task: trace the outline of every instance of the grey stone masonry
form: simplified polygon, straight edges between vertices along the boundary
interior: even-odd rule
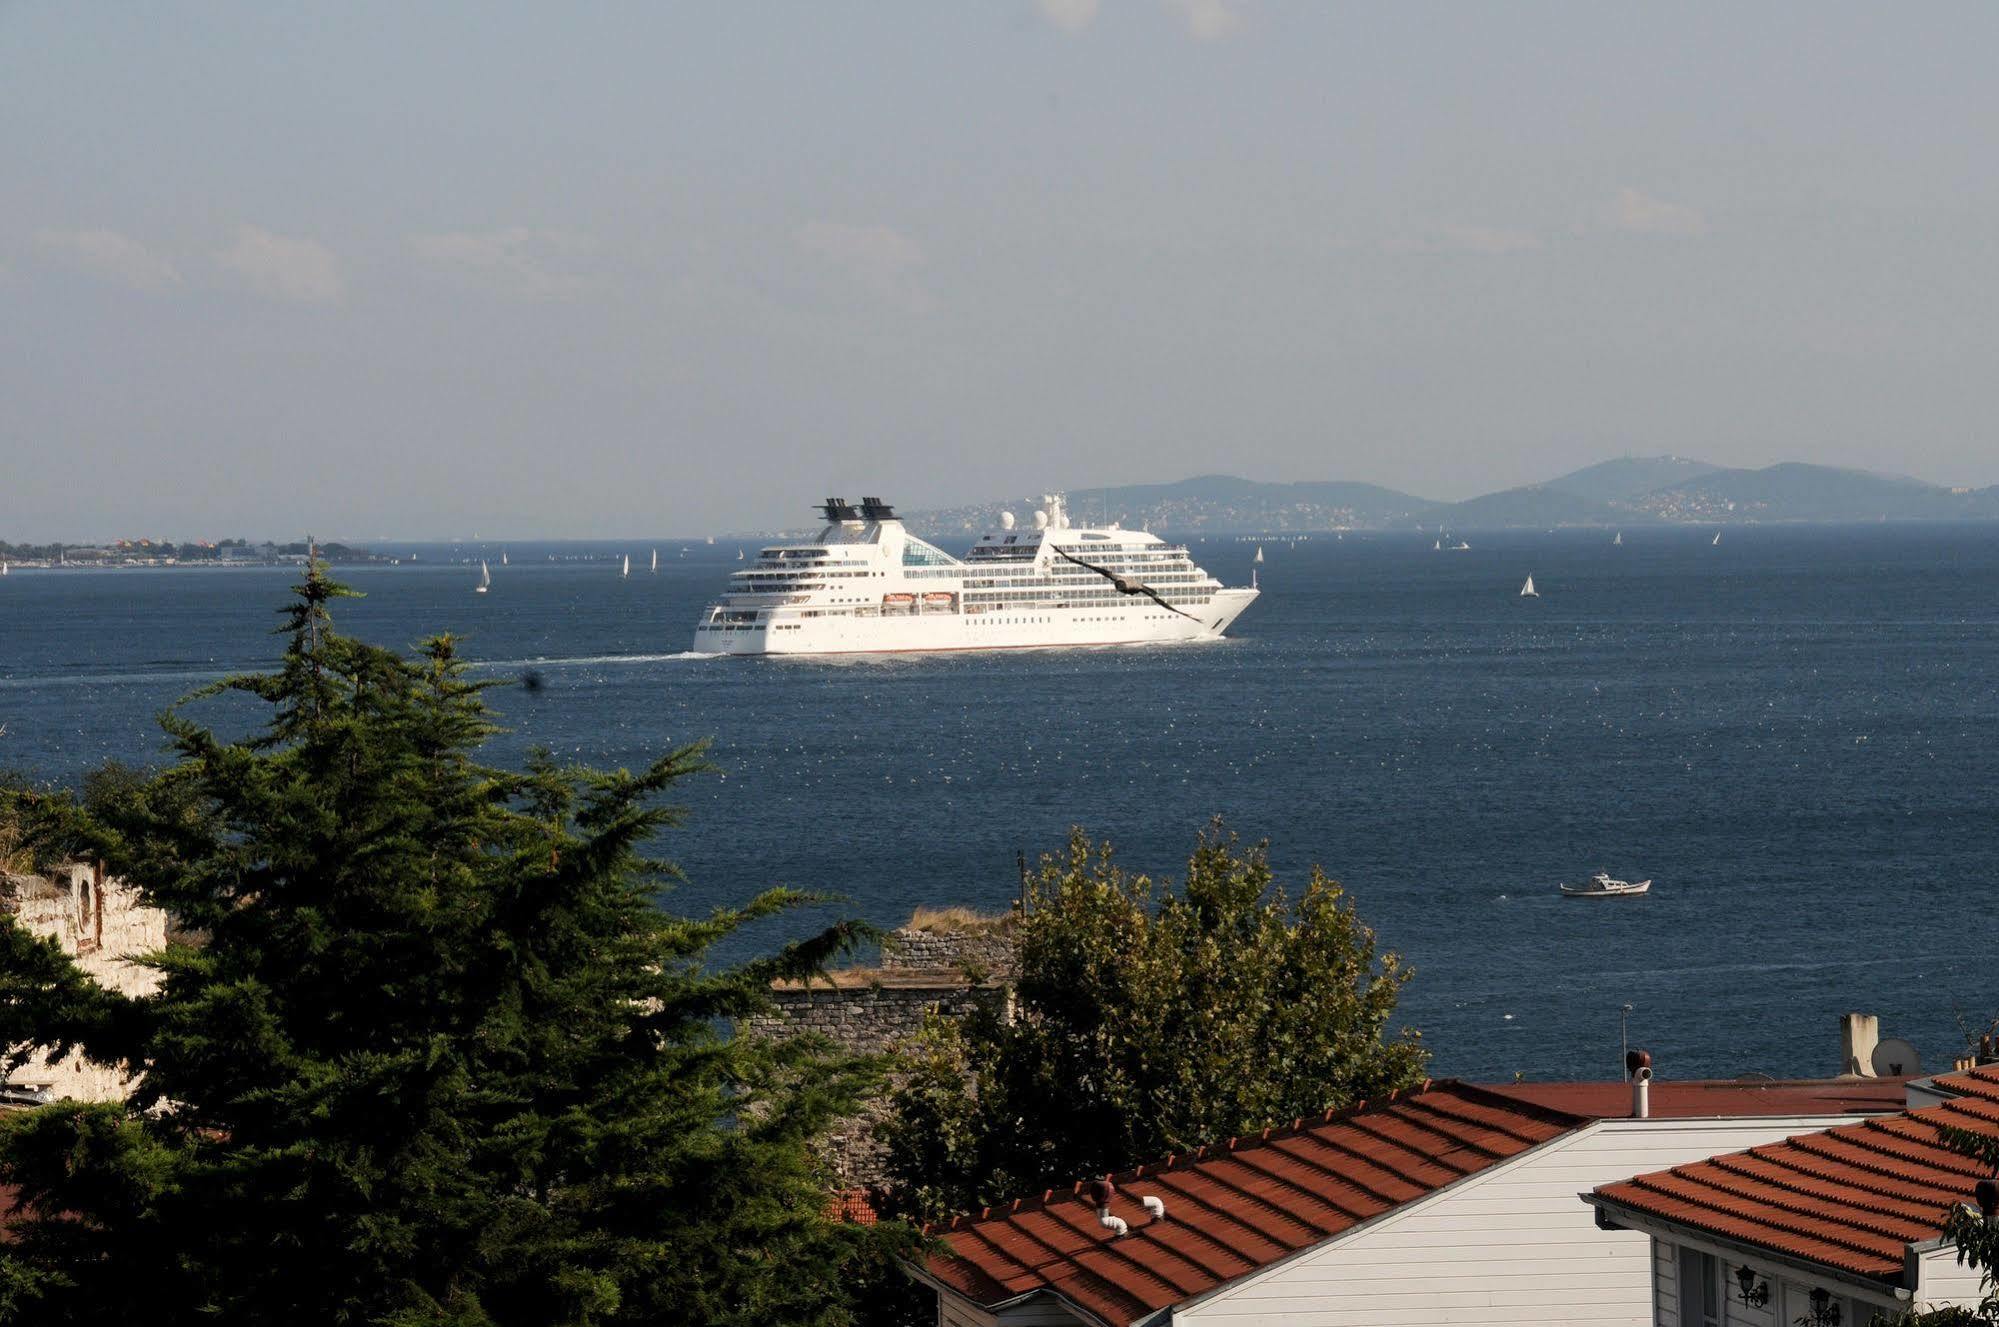
[[[958,931],[933,931],[904,926],[894,931],[883,945],[881,965],[885,971],[917,971],[961,973],[969,968],[986,975],[988,980],[1009,980],[1016,969],[1012,929],[1004,926]]]
[[[973,988],[958,974],[847,970],[833,974],[832,983],[780,984],[771,989],[775,1010],[749,1019],[746,1030],[759,1035],[786,1036],[817,1032],[851,1053],[876,1054],[889,1050],[896,1042],[920,1030],[927,1014],[934,1010],[948,1016],[962,1015],[978,999],[1004,998],[997,987]]]
[[[900,927],[883,942],[880,967],[837,970],[810,982],[778,982],[771,989],[773,1008],[746,1021],[745,1033],[776,1038],[818,1033],[851,1054],[883,1054],[921,1029],[929,1013],[958,1018],[982,1002],[1008,1002],[1016,966],[1012,927],[1009,920],[977,918],[969,924]],[[883,1181],[882,1150],[873,1137],[887,1103],[876,1100],[855,1117],[840,1122],[826,1138],[826,1162],[840,1188],[874,1188]]]
[[[746,1033],[780,1038],[806,1034],[822,1034],[843,1050],[859,1054],[881,1054],[920,1029],[930,1012],[959,1017],[981,1001],[1006,1000],[1009,988],[998,985],[973,986],[958,973],[916,972],[847,969],[810,984],[780,982],[770,991],[775,1009],[747,1021]],[[886,1101],[870,1101],[859,1115],[838,1122],[824,1140],[823,1159],[837,1188],[874,1189],[884,1182],[883,1150],[875,1139],[876,1128],[887,1113]]]

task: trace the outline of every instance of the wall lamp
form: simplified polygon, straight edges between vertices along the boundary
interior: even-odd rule
[[[1832,1301],[1831,1293],[1821,1287],[1812,1289],[1809,1293],[1810,1311],[1798,1321],[1810,1327],[1838,1327],[1842,1319],[1841,1307]]]
[[[1739,1286],[1739,1297],[1746,1306],[1761,1307],[1768,1303],[1770,1293],[1767,1281],[1759,1283],[1756,1272],[1746,1264],[1736,1269],[1735,1276]]]

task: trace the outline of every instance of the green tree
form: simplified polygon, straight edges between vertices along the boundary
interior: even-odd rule
[[[1126,872],[1078,830],[1063,861],[1046,858],[1028,887],[1017,939],[1019,971],[1011,1009],[995,1001],[956,1023],[934,1019],[905,1054],[884,1135],[899,1208],[924,1217],[981,1206],[1076,1177],[1110,1171],[1401,1088],[1419,1079],[1426,1057],[1415,1032],[1385,1035],[1407,972],[1393,953],[1382,953],[1337,884],[1316,870],[1295,899],[1274,883],[1265,846],[1244,850],[1218,824],[1199,838],[1180,888]]]
[[[0,1183],[18,1186],[24,1218],[0,1247],[0,1321],[58,1324],[417,1324],[844,1323],[847,1289],[908,1244],[904,1228],[833,1223],[808,1144],[876,1087],[878,1066],[814,1043],[733,1037],[730,1022],[763,1006],[771,978],[813,972],[857,937],[840,925],[766,959],[718,967],[709,951],[741,928],[807,902],[785,889],[694,919],[663,912],[655,897],[675,873],[645,846],[678,818],[660,799],[702,764],[698,747],[672,752],[638,773],[561,767],[539,754],[519,773],[476,762],[494,722],[448,637],[405,656],[339,635],[326,610],[344,591],[313,566],[287,616],[282,667],[215,687],[262,703],[268,718],[252,737],[226,741],[177,712],[163,718],[176,759],[156,777],[114,773],[92,782],[90,799],[18,793],[15,805],[32,838],[79,846],[128,877],[202,943],[176,943],[149,960],[164,980],[156,994],[133,998],[97,987],[54,946],[0,924],[0,1044],[69,1046],[144,1074],[129,1104],[55,1104],[0,1123]]]

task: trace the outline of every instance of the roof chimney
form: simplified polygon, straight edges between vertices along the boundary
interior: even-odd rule
[[[1650,1053],[1642,1050],[1631,1050],[1626,1054],[1626,1067],[1632,1090],[1631,1118],[1639,1119],[1649,1118],[1649,1085],[1653,1076]]]
[[[1841,1016],[1842,1055],[1843,1059],[1841,1073],[1845,1075],[1870,1077],[1875,1076],[1871,1058],[1879,1040],[1879,1021],[1876,1015],[1851,1012]]]

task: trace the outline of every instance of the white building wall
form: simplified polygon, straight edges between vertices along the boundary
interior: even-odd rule
[[[1925,1310],[1959,1306],[1975,1308],[1984,1295],[1982,1275],[1978,1270],[1958,1263],[1955,1243],[1943,1241],[1933,1248],[1917,1248],[1917,1278],[1913,1293],[1917,1304]]]
[[[1612,1327],[1679,1326],[1673,1317],[1655,1317],[1655,1293],[1667,1271],[1644,1233],[1599,1230],[1581,1194],[1599,1185],[1850,1121],[1839,1117],[1770,1117],[1721,1120],[1605,1120],[1586,1126],[1303,1254],[1176,1309],[1175,1327],[1408,1327],[1475,1322],[1589,1323]]]
[[[1651,1243],[1655,1327],[1679,1327],[1680,1322],[1678,1277],[1675,1245],[1653,1238]]]
[[[1782,1327],[1796,1322],[1811,1310],[1810,1291],[1822,1286],[1839,1307],[1841,1327],[1870,1327],[1878,1314],[1891,1321],[1908,1309],[1889,1287],[1864,1290],[1853,1283],[1829,1279],[1819,1282],[1794,1267],[1779,1267],[1755,1252],[1690,1235],[1677,1242],[1671,1235],[1659,1234],[1653,1239],[1654,1321],[1659,1327],[1704,1327],[1695,1289],[1682,1283],[1682,1268],[1687,1265],[1682,1245],[1712,1255],[1719,1280],[1719,1327]],[[1761,1305],[1743,1303],[1735,1271],[1745,1264],[1757,1271],[1755,1285],[1767,1288],[1767,1301]]]

